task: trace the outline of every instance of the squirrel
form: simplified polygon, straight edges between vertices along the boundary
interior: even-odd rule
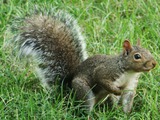
[[[25,18],[19,29],[19,31],[15,40],[18,46],[20,55],[27,57],[31,56],[37,64],[36,71],[43,85],[47,88],[49,88],[55,84],[55,80],[63,81],[65,80],[71,84],[72,89],[76,92],[76,96],[77,100],[82,100],[89,111],[93,110],[93,106],[102,100],[109,96],[114,103],[122,102],[123,110],[126,113],[130,113],[132,108],[134,97],[136,93],[136,88],[138,83],[138,79],[141,73],[149,71],[156,66],[156,62],[153,57],[151,53],[140,45],[140,40],[137,41],[137,45],[131,45],[130,40],[124,40],[122,47],[123,51],[117,55],[95,55],[88,57],[85,46],[86,46],[85,41],[77,22],[72,16],[66,13],[62,12],[57,12],[55,15],[35,14]]]

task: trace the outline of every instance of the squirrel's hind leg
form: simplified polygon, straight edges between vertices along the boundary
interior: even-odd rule
[[[76,96],[77,100],[82,100],[84,103],[85,108],[87,108],[87,111],[91,111],[92,110],[94,105],[95,105],[95,96],[93,92],[91,87],[90,87],[86,81],[88,79],[84,78],[77,77],[73,79],[72,83],[72,87],[76,93]]]

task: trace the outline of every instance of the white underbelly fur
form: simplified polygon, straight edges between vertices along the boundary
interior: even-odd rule
[[[137,85],[138,83],[138,79],[141,73],[129,72],[123,74],[114,82],[112,83],[118,87],[120,87],[125,86],[123,90],[133,90],[131,91],[136,90]],[[110,94],[111,97],[114,103],[118,103],[121,97],[122,96],[117,96],[113,94]]]
[[[114,82],[113,83],[114,85],[118,87],[123,87],[124,85],[124,90],[133,90],[137,87],[138,81],[138,79],[141,73],[129,72],[127,72],[123,74]]]

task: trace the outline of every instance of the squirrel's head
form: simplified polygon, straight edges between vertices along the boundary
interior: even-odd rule
[[[123,49],[124,47],[123,53],[123,57],[125,61],[125,66],[126,64],[127,69],[137,71],[135,72],[140,72],[149,71],[155,67],[156,66],[156,62],[153,57],[151,53],[147,50],[141,47],[140,44],[140,40],[137,41],[137,45],[136,46],[132,46],[130,42],[127,40],[126,39],[123,43]]]

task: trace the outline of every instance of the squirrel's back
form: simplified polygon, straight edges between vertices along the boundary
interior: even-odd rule
[[[74,70],[77,66],[78,65],[87,58],[87,55],[85,49],[85,44],[84,39],[80,31],[80,29],[75,20],[69,15],[63,12],[58,12],[53,16],[43,15],[41,14],[33,15],[30,17],[25,18],[24,22],[22,24],[24,25],[19,29],[19,33],[17,39],[16,37],[16,42],[18,43],[20,55],[29,56],[33,57],[37,64],[37,72],[39,77],[42,81],[42,83],[46,86],[51,85],[53,84],[55,79],[58,77],[62,80],[71,75]]]

